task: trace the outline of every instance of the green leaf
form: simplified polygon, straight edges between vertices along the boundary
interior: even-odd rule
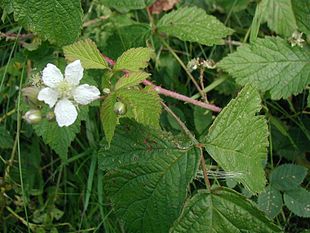
[[[288,191],[284,193],[284,200],[285,204],[289,209],[291,211],[298,216],[302,217],[306,217],[309,218],[310,216],[310,192],[303,188],[300,187],[296,189]]]
[[[121,77],[115,85],[115,90],[121,89],[123,88],[127,88],[138,85],[139,84],[143,81],[148,78],[150,74],[141,71],[139,72],[130,72],[128,76],[124,75],[126,76]]]
[[[278,167],[273,170],[270,176],[270,184],[275,188],[281,191],[283,191],[295,189],[300,185],[306,176],[307,174],[307,168],[304,167],[299,165],[291,164],[285,164]]]
[[[113,109],[114,109],[114,105],[116,102],[117,101],[115,93],[112,93],[106,98],[102,104],[100,112],[101,120],[103,127],[103,128],[107,142],[110,143],[114,135],[114,133],[118,120],[117,116]]]
[[[73,44],[66,46],[63,48],[66,59],[70,62],[74,61],[75,60],[81,60],[82,66],[87,69],[105,69],[109,68],[107,63],[101,54],[96,45],[92,40],[88,39],[80,41],[79,41]]]
[[[294,0],[291,2],[297,23],[298,26],[300,30],[308,35],[310,35],[310,1],[299,1]]]
[[[101,0],[102,3],[109,7],[111,7],[121,12],[128,12],[129,10],[142,9],[147,7],[147,6],[151,4],[156,0],[129,0],[131,1],[125,0]]]
[[[309,60],[310,56],[310,50],[308,46],[301,48],[297,46],[292,47],[284,40],[278,37],[277,38],[267,37],[264,39],[257,39],[254,44],[240,46],[237,51],[224,58],[217,66],[221,68],[233,76],[240,85],[244,85],[249,83],[258,89],[264,91],[270,91],[271,97],[273,99],[287,98],[293,94],[295,95],[301,92],[310,82],[310,64]]]
[[[37,34],[44,39],[48,39],[52,43],[54,43],[60,46],[69,44],[74,42],[78,38],[82,24],[82,10],[80,1],[72,0],[44,0],[46,1],[38,0],[13,0],[14,18],[23,26],[27,29]]]
[[[188,140],[180,139],[173,137],[167,133],[144,127],[136,123],[124,123],[119,127],[113,140],[110,149],[102,151],[104,157],[100,164],[106,169],[115,168],[107,172],[105,179],[105,188],[108,195],[111,199],[117,215],[123,219],[127,228],[127,232],[132,232],[139,233],[146,232],[150,233],[167,232],[172,224],[180,214],[186,195],[188,186],[194,177],[197,171],[200,157],[197,149],[193,146],[188,144]]]
[[[274,31],[278,34],[288,37],[292,35],[292,34],[297,28],[296,22],[294,14],[292,7],[291,0],[262,0],[259,4],[261,8],[261,9],[265,9],[261,12],[262,16],[262,23],[267,22],[268,27],[272,30]]]
[[[71,143],[75,138],[76,134],[80,132],[80,127],[81,121],[87,118],[88,111],[87,107],[80,108],[78,118],[75,123],[68,127],[59,127],[55,121],[51,122],[44,118],[39,124],[33,126],[34,130],[37,135],[42,137],[43,141],[51,147],[60,157],[63,161],[67,160],[68,149]]]
[[[114,67],[112,68],[115,70],[121,70],[136,71],[136,72],[147,67],[148,66],[148,62],[154,54],[154,50],[147,48],[143,48],[139,47],[141,48],[134,48],[130,49],[125,52],[118,58]]]
[[[207,15],[205,11],[199,8],[195,7],[184,7],[179,9],[165,15],[160,19],[157,25],[158,31],[161,32],[166,33],[170,36],[174,36],[184,41],[197,42],[202,44],[211,46],[215,44],[223,44],[223,40],[222,38],[232,34],[234,30],[228,28],[213,16]]]
[[[236,177],[235,180],[242,183],[247,189],[253,193],[255,193],[263,191],[266,182],[264,170],[264,165],[267,158],[268,134],[268,130],[266,121],[263,116],[259,116],[255,115],[261,110],[261,100],[258,92],[250,86],[247,86],[242,89],[237,98],[233,100],[223,109],[210,128],[208,136],[204,140],[206,150],[212,157],[225,171],[235,173],[241,173],[241,177]]]
[[[265,212],[268,217],[273,218],[277,216],[280,212],[283,204],[282,197],[281,193],[276,189],[271,186],[267,186],[263,192],[259,194],[257,202],[260,209]]]
[[[205,134],[207,131],[212,122],[212,112],[202,108],[195,106],[193,116],[194,114],[194,122],[195,128],[198,134],[201,135],[205,135]]]
[[[159,119],[161,111],[161,107],[160,100],[161,100],[157,92],[148,88],[142,90],[130,89],[122,89],[117,92],[117,96],[120,100],[122,102],[126,105],[128,111],[125,117],[133,118],[138,122],[145,125],[152,127],[159,128]]]
[[[260,233],[264,232],[265,233],[282,232],[280,228],[272,223],[256,206],[256,205],[238,193],[228,188],[219,188],[214,190],[210,193],[203,190],[199,192],[186,203],[181,215],[170,232],[173,233],[198,233],[220,232],[239,233],[243,232]]]
[[[0,126],[0,148],[4,149],[8,149],[13,147],[13,139],[10,133],[6,129],[4,126]]]

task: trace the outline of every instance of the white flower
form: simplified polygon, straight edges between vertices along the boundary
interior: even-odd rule
[[[44,68],[42,78],[44,84],[48,87],[41,89],[38,95],[38,99],[45,102],[51,108],[55,107],[54,111],[58,125],[61,127],[70,125],[74,123],[78,115],[76,107],[77,104],[86,105],[95,100],[99,98],[100,92],[97,87],[86,84],[78,85],[83,76],[83,68],[79,59],[66,66],[65,71],[65,78],[59,69],[54,65],[50,63]]]

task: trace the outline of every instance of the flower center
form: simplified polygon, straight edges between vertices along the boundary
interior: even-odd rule
[[[69,98],[73,95],[72,94],[73,85],[69,83],[66,81],[62,81],[62,83],[61,81],[57,87],[57,90],[59,94],[59,97],[62,98]]]

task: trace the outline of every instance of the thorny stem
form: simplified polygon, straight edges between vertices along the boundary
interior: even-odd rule
[[[195,137],[186,126],[178,116],[164,103],[162,101],[161,104],[164,108],[177,122],[184,132],[191,140],[200,151],[200,161],[201,167],[203,171],[204,179],[206,186],[209,191],[211,190],[211,187],[210,182],[208,178],[208,174],[206,164],[204,157],[202,148],[203,146]]]
[[[154,85],[153,83],[147,80],[144,80],[143,83],[145,85],[154,87],[154,90],[158,92],[160,94],[171,97],[175,99],[181,100],[181,101],[193,104],[194,105],[216,112],[220,112],[221,110],[221,108],[211,104],[206,103],[199,101],[196,100],[183,95],[163,88],[159,86]],[[103,58],[111,65],[115,65],[115,61],[112,59],[102,54]]]
[[[153,83],[147,80],[145,80],[144,79],[143,84],[149,86],[153,86],[155,91],[156,91],[160,94],[171,97],[175,99],[181,100],[181,101],[189,103],[215,112],[220,112],[221,110],[221,108],[214,105],[202,102],[180,94],[176,92],[165,89],[159,86],[154,85]]]

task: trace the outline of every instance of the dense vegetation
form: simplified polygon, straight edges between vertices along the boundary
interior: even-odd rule
[[[5,233],[14,232],[90,232],[177,233],[216,232],[220,233],[241,232],[263,233],[268,232],[310,232],[309,154],[310,148],[310,0],[82,0],[0,0],[0,144],[0,231]]]

